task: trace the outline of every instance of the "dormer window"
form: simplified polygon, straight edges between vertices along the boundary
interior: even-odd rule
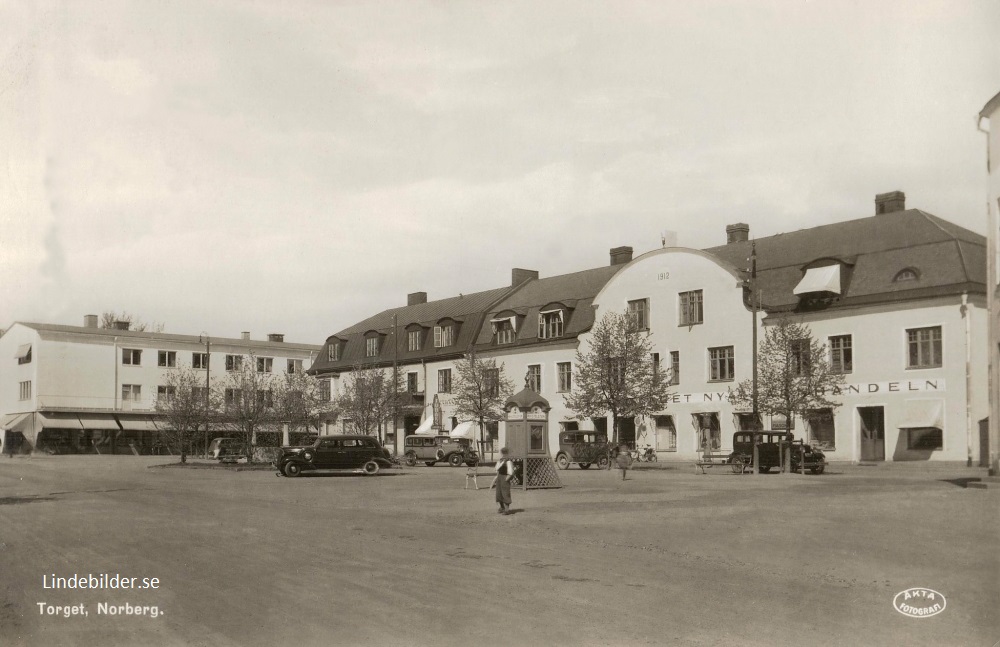
[[[564,312],[561,308],[539,311],[538,322],[538,337],[541,339],[549,339],[561,337],[564,331]]]
[[[893,280],[895,282],[917,281],[920,277],[918,270],[912,267],[908,267],[901,270],[897,273]]]
[[[454,324],[442,324],[434,327],[434,344],[435,348],[450,347],[454,342],[454,336],[455,328]]]
[[[342,341],[336,338],[333,338],[328,341],[327,354],[328,361],[335,362],[340,361],[341,357],[341,353]]]
[[[792,292],[796,295],[805,295],[815,293],[826,293],[841,294],[841,266],[837,264],[809,268]]]
[[[378,336],[374,336],[366,338],[366,357],[377,357],[379,350],[380,343],[379,345],[380,340]]]
[[[514,342],[516,337],[516,329],[517,317],[513,314],[509,314],[491,319],[491,325],[494,342],[499,345],[510,344]]]

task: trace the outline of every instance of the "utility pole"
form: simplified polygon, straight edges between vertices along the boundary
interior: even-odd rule
[[[751,305],[752,319],[752,415],[755,426],[760,418],[758,404],[758,334],[757,323],[759,304],[759,295],[757,287],[757,263],[755,241],[751,241],[750,274]],[[760,473],[758,442],[753,442],[752,458],[754,466],[753,472],[756,476]],[[761,431],[763,426],[761,423]]]
[[[210,390],[210,338],[206,333],[202,333],[200,340],[204,342],[206,346],[205,361],[206,376],[205,395],[205,407],[204,411],[205,415],[204,445],[203,447],[204,457],[208,459],[208,448],[209,422],[208,418],[210,403],[209,388]]]
[[[393,416],[392,429],[394,437],[393,449],[393,453],[396,454],[396,435],[398,412],[398,403],[399,399],[398,386],[399,382],[398,377],[398,352],[399,348],[397,336],[397,314],[392,314],[392,332],[394,353],[393,358],[393,397],[392,402]]]

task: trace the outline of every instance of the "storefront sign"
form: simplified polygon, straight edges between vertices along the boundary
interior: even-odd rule
[[[944,378],[934,379],[906,380],[883,382],[857,383],[846,384],[842,387],[833,391],[832,396],[871,396],[889,393],[936,392],[946,392],[946,382]],[[728,392],[707,392],[703,393],[671,393],[669,403],[675,404],[716,402],[717,403],[728,402]]]

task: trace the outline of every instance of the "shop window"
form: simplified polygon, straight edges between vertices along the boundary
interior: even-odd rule
[[[737,431],[759,431],[763,429],[763,424],[761,414],[745,413],[737,413],[734,414]]]
[[[721,449],[721,431],[718,413],[693,413],[692,416],[693,422],[696,432],[696,441],[697,447],[700,452],[704,452],[713,451]]]
[[[655,437],[656,449],[660,451],[677,451],[677,439],[676,428],[673,420],[673,416],[667,415],[662,416],[655,416],[655,426],[656,424]]]
[[[907,435],[907,449],[914,450],[939,450],[943,448],[943,437],[942,430],[937,428],[911,428],[905,430]]]
[[[807,431],[808,442],[812,445],[820,449],[827,451],[834,451],[836,448],[835,435],[835,428],[833,410],[829,408],[810,411],[805,420]]]

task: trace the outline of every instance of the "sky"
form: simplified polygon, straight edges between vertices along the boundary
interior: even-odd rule
[[[171,333],[233,337],[283,332],[287,341],[320,344],[331,334],[424,290],[431,300],[509,285],[513,267],[538,270],[544,278],[608,264],[610,247],[632,245],[636,255],[660,247],[662,232],[675,232],[679,246],[702,248],[724,244],[726,224],[746,221],[754,238],[873,215],[875,194],[902,189],[907,203],[980,233],[986,232],[986,140],[975,117],[1000,86],[1000,2],[964,0],[527,1],[239,1],[61,2],[0,0],[0,328],[21,321],[82,325],[84,315],[126,311]]]

